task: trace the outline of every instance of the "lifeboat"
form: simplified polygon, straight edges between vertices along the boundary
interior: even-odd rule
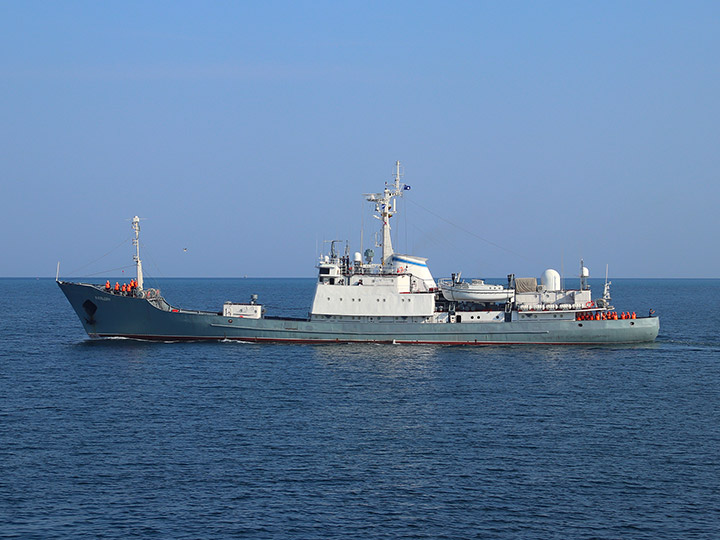
[[[504,287],[500,285],[486,284],[482,279],[472,279],[470,282],[453,280],[439,280],[439,286],[445,299],[449,301],[463,302],[492,303],[505,302],[513,297],[515,290]]]

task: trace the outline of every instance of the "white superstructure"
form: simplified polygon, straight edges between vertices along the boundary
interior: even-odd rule
[[[348,247],[342,257],[335,250],[336,241],[331,242],[330,254],[321,257],[318,266],[318,281],[314,299],[310,313],[311,319],[324,319],[370,321],[399,321],[418,322],[433,321],[436,312],[435,299],[436,284],[430,272],[425,258],[394,253],[390,233],[390,220],[397,212],[396,198],[410,187],[400,182],[401,175],[400,162],[396,161],[394,182],[387,183],[383,192],[365,195],[366,200],[375,204],[375,217],[382,222],[382,254],[380,263],[372,263],[374,252],[368,248],[365,253],[365,263],[358,251],[350,262]]]
[[[575,319],[578,313],[610,309],[608,292],[606,302],[600,299],[596,305],[587,286],[588,270],[581,264],[581,290],[563,290],[559,273],[552,269],[545,270],[540,279],[509,277],[507,286],[486,283],[482,280],[460,281],[460,274],[453,274],[452,280],[440,280],[439,288],[429,269],[426,257],[394,253],[390,233],[390,220],[397,212],[396,200],[410,187],[401,182],[400,161],[395,164],[394,180],[381,192],[363,196],[375,205],[375,217],[382,222],[382,254],[379,263],[373,263],[374,252],[368,248],[363,254],[355,252],[351,261],[348,245],[343,256],[336,249],[337,240],[331,242],[330,254],[322,256],[318,264],[318,281],[310,313],[311,320],[394,322],[508,322],[525,319]]]

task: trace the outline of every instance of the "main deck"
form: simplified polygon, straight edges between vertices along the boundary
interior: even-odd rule
[[[335,343],[344,342],[411,343],[466,345],[511,344],[578,344],[637,343],[653,341],[659,332],[659,318],[651,317],[628,320],[528,320],[481,322],[433,322],[420,322],[387,320],[369,321],[296,319],[273,317],[250,318],[225,316],[220,312],[194,311],[161,306],[157,301],[138,297],[117,295],[90,284],[57,281],[59,286],[78,315],[88,335],[94,338],[122,337],[136,339],[170,341],[233,340],[256,342]]]

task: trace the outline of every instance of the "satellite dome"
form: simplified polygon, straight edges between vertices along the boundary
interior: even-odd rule
[[[541,283],[543,287],[546,291],[559,291],[561,288],[560,279],[560,275],[556,270],[552,269],[546,269],[541,276]]]

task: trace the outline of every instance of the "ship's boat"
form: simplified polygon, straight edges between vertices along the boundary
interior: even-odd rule
[[[470,282],[460,281],[458,274],[449,280],[438,280],[438,284],[444,298],[449,301],[456,302],[491,303],[506,302],[514,296],[515,290],[501,285],[487,284],[481,279],[472,279]]]
[[[459,274],[448,280],[435,281],[424,257],[394,252],[390,234],[390,219],[397,213],[396,200],[410,187],[401,182],[400,163],[396,162],[394,182],[386,182],[383,192],[366,194],[365,199],[374,205],[376,216],[382,224],[381,254],[377,263],[372,248],[350,256],[349,245],[341,255],[332,241],[329,253],[320,257],[314,298],[307,318],[291,318],[268,315],[255,294],[248,302],[225,302],[220,310],[211,312],[174,307],[164,299],[159,290],[145,287],[139,245],[140,220],[136,215],[132,221],[136,277],[129,285],[80,283],[55,279],[91,338],[120,337],[153,340],[228,340],[288,342],[367,342],[457,344],[569,344],[636,343],[655,340],[660,329],[657,316],[638,317],[630,312],[617,313],[612,306],[607,278],[602,297],[593,298],[587,280],[589,272],[580,261],[580,289],[564,290],[558,272],[548,268],[539,279],[508,276],[508,286],[488,284],[481,280],[461,281]]]

